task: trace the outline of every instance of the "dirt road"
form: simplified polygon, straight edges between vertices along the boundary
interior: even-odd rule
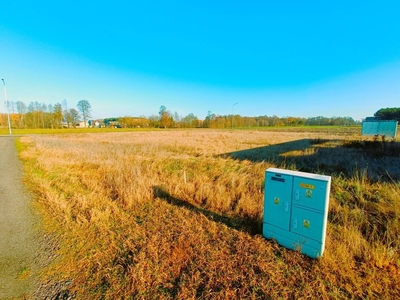
[[[34,287],[35,289],[33,275],[35,271],[34,260],[37,249],[36,232],[38,221],[33,212],[31,205],[31,197],[21,182],[22,178],[22,165],[17,156],[17,152],[15,148],[15,137],[11,136],[0,136],[0,299],[22,299],[27,295],[32,294]]]

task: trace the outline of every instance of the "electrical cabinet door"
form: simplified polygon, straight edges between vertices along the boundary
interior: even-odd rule
[[[266,178],[265,187],[268,192],[269,193],[265,193],[264,206],[264,222],[283,229],[288,230],[290,226],[291,206],[292,185],[293,181],[293,176],[283,174],[266,172]]]
[[[293,186],[293,200],[294,198],[293,205],[297,205],[302,206],[323,212],[325,209],[326,201],[325,201],[327,193],[328,184],[327,181],[321,181],[313,179],[301,177],[294,177]]]
[[[323,237],[325,231],[324,220],[322,213],[302,208],[303,207],[294,206],[292,209],[292,213],[291,232],[296,233],[302,236],[322,243]]]

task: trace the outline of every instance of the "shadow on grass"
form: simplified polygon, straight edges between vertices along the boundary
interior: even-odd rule
[[[198,214],[201,214],[211,221],[217,222],[225,225],[229,227],[237,230],[246,232],[252,235],[262,234],[262,221],[250,218],[234,218],[221,215],[217,213],[194,205],[184,200],[176,198],[172,196],[160,186],[153,186],[154,197],[161,199],[172,205],[179,207],[182,207]]]
[[[337,142],[337,141],[325,139],[300,139],[300,140],[270,145],[221,154],[220,157],[229,157],[240,160],[248,160],[256,163],[261,162],[268,162],[285,169],[295,167],[297,171],[310,172],[324,172],[325,174],[338,173],[347,173],[346,165],[340,164],[336,164],[323,157],[322,159],[322,154],[329,152],[334,156],[337,156],[335,148],[330,147],[329,149],[327,145]]]
[[[395,141],[382,141],[338,140],[316,139],[300,139],[300,140],[248,149],[228,153],[220,154],[219,157],[229,157],[240,160],[248,160],[254,162],[269,162],[281,168],[294,168],[299,171],[332,175],[340,173],[350,177],[356,170],[367,170],[369,178],[374,181],[392,181],[400,180],[400,165],[397,163],[400,156],[400,143]]]
[[[302,139],[299,140],[277,144],[270,145],[254,148],[237,151],[223,154],[220,156],[227,157],[231,157],[235,159],[245,160],[249,160],[254,162],[271,161],[281,163],[288,157],[283,154],[295,151],[299,151],[303,152],[308,149],[313,145],[318,144],[323,144],[328,142],[331,140],[315,139]]]

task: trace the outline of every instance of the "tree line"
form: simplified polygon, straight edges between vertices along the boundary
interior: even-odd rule
[[[308,118],[292,117],[265,116],[252,117],[240,116],[239,114],[231,115],[219,115],[208,111],[207,115],[204,119],[200,119],[192,113],[182,117],[177,112],[173,113],[169,111],[163,104],[160,108],[158,115],[152,115],[148,117],[134,117],[128,116],[117,118],[112,118],[113,125],[118,123],[118,126],[125,128],[145,127],[162,128],[239,128],[252,127],[275,126],[290,126],[317,125],[321,126],[332,125],[339,125],[347,126],[360,124],[350,117],[333,117],[329,118],[320,116]],[[108,124],[108,120],[105,118],[105,124]]]
[[[267,116],[248,117],[237,114],[220,115],[209,111],[204,119],[200,119],[192,113],[185,116],[180,116],[177,112],[173,113],[167,109],[163,104],[160,108],[158,114],[136,117],[129,116],[109,118],[94,121],[89,119],[91,116],[91,106],[88,100],[81,100],[77,103],[77,107],[68,109],[65,100],[62,104],[48,105],[37,102],[31,102],[28,106],[21,102],[9,102],[9,107],[11,123],[13,128],[48,128],[77,127],[83,120],[83,126],[136,128],[238,128],[253,127],[276,126],[348,126],[361,124],[350,117],[325,117],[321,116],[305,118],[289,116],[285,117],[279,117],[275,115]],[[383,119],[396,119],[400,122],[400,108],[385,108],[377,111],[374,116]],[[7,127],[7,114],[0,114],[0,126]]]
[[[36,102],[32,102],[27,105],[21,101],[5,103],[5,106],[8,110],[10,114],[10,120],[12,128],[32,128],[36,129],[49,128],[53,129],[65,127],[76,127],[80,125],[79,122],[84,121],[84,127],[86,127],[88,121],[91,116],[91,106],[88,100],[80,100],[77,104],[77,108],[67,108],[66,101],[54,105]],[[7,114],[0,114],[0,126],[7,126]]]
[[[400,122],[400,108],[383,108],[379,110],[373,115],[376,117],[383,120],[398,120],[396,121]]]

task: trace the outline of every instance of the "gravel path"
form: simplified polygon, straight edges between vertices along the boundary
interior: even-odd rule
[[[31,205],[31,197],[21,182],[22,178],[22,165],[17,156],[17,152],[15,148],[15,137],[11,136],[0,136],[0,299],[19,299],[31,293],[35,287],[32,275],[35,269],[34,262],[38,244],[36,238],[35,228],[37,228],[38,221],[33,212]]]
[[[0,300],[13,300],[20,299],[41,300],[45,299],[54,300],[64,300],[75,299],[69,292],[68,287],[71,281],[61,282],[50,280],[46,282],[39,282],[38,272],[56,258],[57,243],[56,238],[44,233],[41,229],[40,217],[35,214],[32,204],[32,197],[22,182],[23,175],[22,164],[19,159],[15,146],[16,136],[0,135]]]
[[[35,233],[37,222],[30,204],[31,198],[22,183],[22,165],[18,158],[14,143],[16,138],[12,136],[0,136],[0,299],[19,299],[32,292],[34,288],[32,272],[33,273],[35,269],[34,263],[36,250]]]

